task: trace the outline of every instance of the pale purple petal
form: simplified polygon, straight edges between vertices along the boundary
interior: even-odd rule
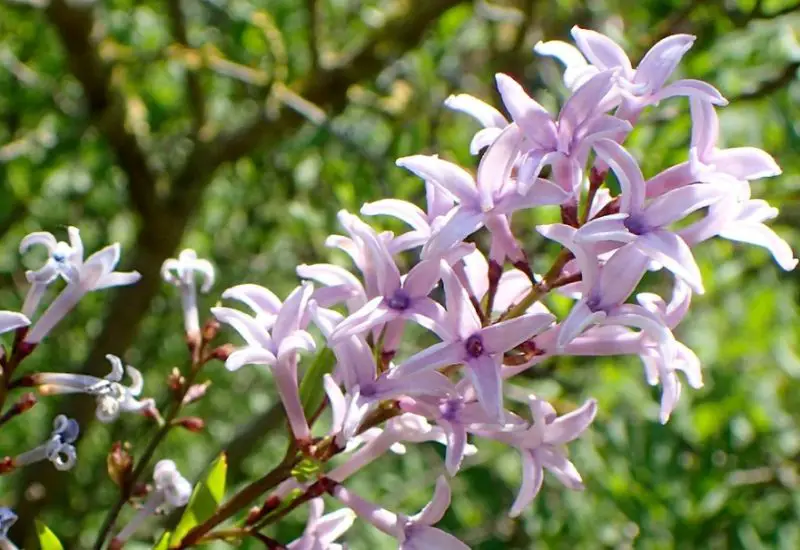
[[[565,203],[573,194],[567,191],[560,186],[547,179],[537,178],[530,183],[527,193],[522,194],[512,191],[504,194],[495,204],[495,211],[499,213],[508,214],[521,209],[527,209],[538,206],[549,205],[559,205]]]
[[[665,82],[674,71],[683,56],[691,47],[695,40],[694,36],[683,34],[676,34],[667,37],[656,43],[645,55],[638,65],[633,82],[637,84],[645,84],[650,92],[661,89]]]
[[[414,229],[420,231],[424,231],[429,230],[429,223],[426,214],[418,207],[412,203],[406,201],[395,199],[384,199],[373,202],[364,204],[360,211],[362,214],[370,216],[381,215],[385,215],[394,217],[406,223]]]
[[[441,342],[422,351],[409,358],[395,369],[396,376],[403,377],[427,370],[437,369],[448,365],[461,364],[464,359],[464,348],[462,343]]]
[[[22,253],[26,252],[31,246],[38,244],[44,246],[50,254],[55,250],[57,243],[57,239],[50,232],[34,232],[25,236],[20,243],[19,248],[19,252]]]
[[[603,311],[594,312],[587,306],[585,300],[578,301],[568,315],[560,324],[556,344],[557,348],[561,350],[588,327],[600,322],[605,319],[606,315]]]
[[[443,476],[439,476],[437,479],[433,496],[427,505],[417,514],[409,518],[415,523],[429,525],[434,525],[440,521],[449,507],[451,499],[451,491],[447,479]]]
[[[543,480],[543,469],[542,465],[535,457],[533,453],[527,450],[522,450],[521,454],[522,464],[522,482],[516,498],[509,512],[510,517],[517,517],[528,507],[539,492],[542,486]]]
[[[463,424],[459,422],[451,422],[440,417],[437,422],[445,431],[447,439],[447,446],[445,460],[445,466],[450,476],[455,476],[459,469],[463,460],[467,443],[467,433]]]
[[[525,137],[532,141],[535,145],[542,148],[551,149],[555,147],[557,137],[555,123],[546,109],[528,95],[520,84],[508,75],[497,73],[495,77],[498,90],[501,96],[503,103],[514,121],[525,134]]]
[[[379,296],[371,300],[360,309],[349,316],[337,326],[330,339],[334,343],[351,336],[365,333],[367,330],[385,323],[399,316],[399,312],[388,307],[383,296]]]
[[[568,460],[561,450],[550,447],[542,447],[535,451],[537,458],[541,461],[542,465],[555,475],[560,482],[567,487],[573,490],[581,490],[584,488],[581,476],[571,461]]]
[[[653,233],[648,233],[647,235],[639,236],[634,243],[629,244],[617,249],[603,267],[598,281],[597,294],[600,300],[600,307],[607,308],[623,303],[632,293],[642,278],[648,266],[648,255],[644,254],[638,247],[643,238]]]
[[[368,522],[385,533],[397,537],[401,528],[397,514],[395,514],[379,507],[363,499],[359,496],[351,492],[341,485],[338,485],[332,492],[332,496],[352,510],[362,519]]]
[[[430,239],[423,247],[422,256],[426,259],[435,259],[440,257],[477,230],[483,225],[484,216],[482,212],[460,206],[455,208],[443,219],[443,223],[433,233]]]
[[[262,313],[267,313],[277,315],[281,307],[281,301],[269,290],[261,286],[254,284],[243,284],[229,288],[222,293],[222,298],[234,299],[242,302],[253,310],[255,314]]]
[[[633,70],[629,59],[622,48],[615,42],[603,34],[591,30],[579,28],[577,25],[572,28],[571,33],[579,49],[590,63],[602,70],[608,69],[621,68],[626,76],[632,73]]]
[[[684,96],[722,106],[726,105],[728,102],[715,87],[703,81],[691,79],[682,79],[674,82],[662,88],[658,91],[648,98],[648,103],[657,103],[666,98],[680,96]]]
[[[458,94],[456,95],[451,95],[444,101],[444,105],[450,109],[466,113],[474,118],[485,128],[503,128],[509,123],[502,114],[495,108],[483,101],[473,96],[466,94]]]
[[[225,363],[226,370],[235,371],[245,365],[255,364],[262,365],[274,365],[276,361],[276,357],[270,351],[259,347],[250,346],[234,351],[227,359]]]
[[[598,72],[597,68],[589,65],[584,57],[577,48],[563,41],[553,40],[555,41],[539,42],[535,45],[534,50],[537,54],[554,57],[560,61],[565,67],[563,78],[565,85],[570,89],[574,89],[579,86],[594,74]]]
[[[596,258],[587,248],[574,242],[574,238],[576,229],[565,224],[552,224],[536,226],[536,230],[546,238],[556,241],[574,254],[582,275],[582,280],[584,288],[592,288],[598,280],[599,276],[599,270]]]
[[[601,113],[598,109],[598,104],[613,87],[614,71],[610,70],[596,74],[573,93],[561,109],[558,120],[559,134],[560,140],[573,138],[578,130],[593,117]]]
[[[692,124],[691,139],[691,146],[697,150],[698,158],[703,162],[709,162],[712,154],[716,148],[719,135],[719,119],[713,104],[695,97],[690,97],[690,108]]]
[[[346,405],[344,396],[338,385],[330,374],[325,374],[323,378],[323,386],[331,408],[331,427],[329,433],[335,434],[341,431],[346,411]]]
[[[502,128],[485,128],[480,130],[475,134],[470,142],[470,154],[476,155],[483,149],[490,146],[495,142],[502,132]]]
[[[454,536],[437,528],[424,525],[413,525],[410,536],[399,544],[398,550],[470,550],[468,546]]]
[[[103,275],[98,279],[94,286],[93,290],[98,290],[120,286],[126,286],[138,282],[141,278],[141,274],[135,271],[131,272],[114,272]]]
[[[576,439],[585,431],[595,418],[597,411],[597,402],[593,399],[589,399],[579,408],[567,414],[561,416],[546,426],[544,438],[544,442],[555,445],[563,445]]]
[[[83,267],[95,266],[100,267],[103,274],[113,272],[120,259],[121,248],[119,243],[114,243],[105,247],[88,257]],[[83,274],[84,270],[82,267],[81,272],[81,279],[83,285]]]
[[[652,227],[663,227],[683,219],[691,213],[697,210],[708,206],[730,193],[730,189],[726,185],[704,184],[693,184],[671,191],[652,200],[645,209],[647,224]]]
[[[632,213],[640,211],[644,206],[646,190],[643,176],[638,164],[631,154],[615,141],[607,139],[600,139],[593,145],[598,156],[602,158],[611,167],[620,183],[621,192],[620,213]]]
[[[655,261],[659,263],[689,284],[696,293],[703,294],[704,289],[699,268],[688,245],[680,236],[665,230],[656,230],[640,236],[633,245]]]
[[[276,318],[272,332],[273,339],[278,343],[283,339],[301,327],[301,322],[305,314],[307,304],[313,292],[313,284],[305,282],[299,286],[288,296]]]
[[[764,224],[754,223],[741,222],[731,224],[718,234],[724,238],[736,241],[752,244],[766,248],[773,256],[776,261],[784,270],[789,271],[793,270],[798,264],[798,259],[795,258],[792,250],[786,241],[781,238],[770,228]]]
[[[478,357],[467,357],[465,373],[475,390],[478,400],[482,407],[493,421],[502,422],[503,416],[502,378],[500,374],[501,359],[486,355],[482,355]]]
[[[0,311],[0,333],[4,333],[21,327],[28,326],[30,323],[29,319],[21,313],[8,311]]]
[[[485,352],[492,354],[503,354],[542,331],[555,321],[555,317],[548,314],[527,314],[517,318],[493,324],[480,330]]]
[[[235,309],[223,307],[212,307],[211,312],[219,322],[227,324],[236,330],[249,345],[261,347],[272,350],[274,346],[272,338],[265,328],[256,321],[253,317]]]
[[[714,151],[711,161],[716,165],[717,170],[730,175],[738,179],[751,180],[779,175],[782,171],[773,158],[766,151],[753,147],[739,147]]]
[[[438,303],[429,298],[425,298],[416,300],[411,307],[401,315],[406,318],[433,332],[443,340],[452,340],[455,336],[452,331],[448,317],[447,311]]]
[[[288,358],[289,354],[295,353],[299,351],[311,352],[315,351],[316,346],[312,336],[304,330],[297,330],[281,340],[278,349],[277,359],[282,361]]]
[[[440,279],[440,263],[435,260],[430,261],[423,261],[419,263],[411,269],[403,281],[402,288],[413,298],[427,297],[433,289],[438,283]]]
[[[630,216],[627,214],[613,214],[592,220],[580,227],[575,233],[574,238],[575,242],[579,244],[586,243],[592,243],[604,241],[611,241],[625,243],[631,242],[636,239],[636,235],[629,232],[624,222]]]
[[[480,206],[484,211],[490,210],[494,205],[494,196],[500,193],[509,182],[513,165],[517,157],[522,139],[522,133],[519,126],[512,124],[505,128],[484,154],[477,169],[477,183]]]
[[[481,329],[481,323],[476,311],[466,291],[451,268],[443,261],[441,267],[442,279],[444,284],[446,308],[448,314],[451,322],[452,331],[460,338],[465,339]]]
[[[420,155],[414,155],[397,159],[396,164],[414,173],[423,179],[428,180],[442,187],[456,196],[462,204],[473,205],[477,203],[477,189],[473,177],[464,169],[454,164],[434,156]]]

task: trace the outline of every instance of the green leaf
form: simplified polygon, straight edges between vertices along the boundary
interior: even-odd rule
[[[63,550],[63,547],[61,543],[54,533],[43,523],[37,520],[35,523],[39,542],[41,550]]]
[[[170,538],[172,533],[170,531],[166,531],[159,540],[153,549],[154,550],[168,550],[169,546]]]
[[[170,537],[170,545],[178,543],[192,528],[209,518],[218,508],[224,496],[226,483],[227,463],[227,455],[223,452],[211,466],[207,477],[196,485],[177,527]]]
[[[324,375],[331,372],[335,363],[335,357],[331,348],[324,348],[317,356],[303,377],[300,387],[300,396],[307,419],[313,416],[322,403],[324,398],[324,392],[323,379]]]

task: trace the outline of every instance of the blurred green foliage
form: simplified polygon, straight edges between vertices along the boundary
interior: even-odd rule
[[[18,309],[24,292],[24,270],[37,262],[17,255],[17,243],[27,232],[79,225],[88,251],[114,240],[123,244],[123,264],[156,281],[159,264],[180,246],[191,247],[218,266],[218,283],[203,303],[206,312],[227,286],[255,281],[284,296],[296,283],[294,268],[299,263],[346,260],[323,247],[340,207],[356,212],[362,202],[390,196],[421,202],[422,183],[393,165],[396,157],[426,151],[474,168],[468,149],[475,122],[441,107],[448,94],[465,91],[497,104],[493,73],[510,73],[544,104],[556,109],[565,96],[558,64],[531,53],[539,39],[567,39],[572,24],[603,31],[624,44],[634,60],[666,33],[689,32],[699,38],[678,71],[714,83],[732,103],[721,111],[722,139],[727,146],[756,145],[775,155],[785,174],[753,185],[754,195],[782,208],[773,228],[800,250],[800,15],[787,0],[497,1],[225,0],[51,0],[46,8],[31,0],[0,0],[0,268],[2,309]],[[520,482],[519,457],[501,445],[480,443],[480,451],[453,481],[453,506],[440,525],[480,550],[508,548],[800,548],[800,372],[797,275],[782,273],[763,250],[719,241],[702,244],[696,252],[707,285],[677,334],[704,362],[705,388],[685,393],[668,426],[657,423],[658,391],[645,385],[638,359],[560,359],[550,369],[514,379],[512,395],[541,394],[565,410],[592,394],[602,407],[590,434],[570,448],[588,487],[573,494],[549,477],[533,506],[516,522],[505,517]],[[24,365],[28,371],[107,372],[101,354],[117,352],[146,375],[146,395],[167,399],[166,375],[187,362],[177,292],[171,287],[142,282],[143,289],[90,295]],[[222,448],[231,447],[227,494],[278,464],[287,441],[269,374],[253,366],[231,374],[215,363],[203,372],[212,382],[208,395],[190,410],[208,421],[205,433],[172,432],[155,457],[172,457],[189,478],[200,476]],[[105,456],[113,441],[124,439],[140,450],[153,428],[145,419],[126,416],[112,426],[89,424],[80,442],[78,467],[64,475],[40,467],[0,478],[0,504],[16,507],[27,548],[35,548],[35,517],[46,523],[68,548],[89,548],[117,491],[105,472]],[[425,504],[442,466],[441,448],[426,444],[373,464],[348,483],[361,495],[406,513]],[[649,111],[628,143],[648,176],[686,158],[690,125],[686,101],[671,100]],[[91,404],[78,397],[50,398],[2,429],[0,455],[39,444],[57,411],[91,413]],[[545,269],[553,252],[531,229],[547,214],[531,213],[514,218],[535,268]],[[347,535],[351,549],[391,548],[391,540],[359,522]],[[305,515],[301,508],[269,534],[284,543],[300,533]],[[163,520],[142,533],[140,548],[151,547],[163,530]],[[310,106],[285,90],[307,96]]]

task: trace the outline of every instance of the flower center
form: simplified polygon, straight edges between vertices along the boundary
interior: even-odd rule
[[[643,220],[636,216],[630,216],[623,221],[623,225],[632,233],[636,235],[642,235],[649,232],[652,228]]]
[[[455,420],[458,414],[463,408],[463,401],[460,399],[446,399],[448,400],[443,400],[439,407],[441,415],[444,420],[453,421]]]
[[[468,355],[475,358],[479,357],[484,354],[484,345],[481,336],[478,334],[474,334],[468,338],[465,343],[465,348]]]
[[[397,288],[392,294],[392,295],[386,298],[386,305],[391,309],[399,311],[407,310],[410,305],[411,299],[407,292],[401,288]]]

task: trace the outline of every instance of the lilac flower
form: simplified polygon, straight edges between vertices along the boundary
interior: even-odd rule
[[[448,365],[462,363],[466,365],[466,373],[477,393],[478,400],[492,419],[502,421],[503,415],[501,377],[500,373],[504,353],[530,338],[553,322],[553,316],[546,314],[529,314],[482,328],[480,320],[464,288],[449,266],[442,261],[442,276],[445,288],[448,319],[452,332],[443,342],[416,354],[396,368],[398,376],[408,376],[422,371],[435,369]]]
[[[115,536],[114,540],[120,543],[127,541],[138,529],[144,521],[160,509],[166,512],[187,505],[192,492],[192,484],[182,476],[172,460],[162,460],[156,463],[153,476],[154,488],[143,505],[127,525]]]
[[[468,550],[468,546],[453,536],[431,526],[440,521],[450,504],[451,492],[445,477],[438,477],[433,498],[425,508],[417,514],[410,517],[383,509],[363,499],[342,486],[337,486],[332,492],[334,497],[352,510],[360,517],[385,533],[396,538],[399,544],[398,550],[425,550],[429,549],[446,550]]]
[[[234,371],[246,364],[266,365],[271,367],[278,391],[286,411],[289,423],[296,438],[303,439],[310,437],[310,432],[299,395],[297,373],[297,351],[311,351],[315,350],[315,343],[310,334],[303,329],[308,301],[313,291],[313,286],[309,283],[304,283],[291,293],[281,307],[271,328],[271,334],[260,319],[231,308],[221,307],[212,308],[212,314],[221,322],[231,325],[245,340],[248,345],[235,351],[226,359],[226,369]]]
[[[664,356],[669,360],[673,357],[672,334],[659,318],[641,306],[624,303],[637,285],[647,268],[650,260],[633,244],[628,244],[616,250],[604,265],[600,266],[598,260],[586,246],[575,242],[574,237],[576,230],[562,223],[545,226],[538,226],[537,230],[544,236],[560,243],[574,254],[581,271],[581,297],[565,319],[561,322],[556,342],[557,350],[562,351],[568,343],[590,326],[598,324],[623,325],[638,328],[648,333],[661,347]]]
[[[298,277],[315,281],[323,286],[314,291],[312,299],[322,307],[329,307],[344,303],[350,313],[357,311],[367,303],[366,292],[361,282],[351,273],[340,266],[332,264],[318,264],[310,265],[302,264],[295,269]]]
[[[511,166],[508,157],[509,144],[500,138],[485,154],[479,167],[477,183],[470,174],[458,166],[433,156],[418,155],[397,159],[397,164],[447,190],[457,198],[459,204],[446,215],[423,248],[423,259],[438,259],[485,224],[492,234],[491,257],[501,263],[506,256],[516,262],[524,259],[524,254],[510,231],[508,214],[520,209],[541,205],[560,204],[569,196],[554,183],[538,178],[524,195],[519,195],[510,183]]]
[[[555,475],[560,482],[570,489],[579,490],[583,489],[582,478],[573,464],[569,460],[561,447],[579,437],[594,420],[597,410],[597,402],[593,399],[588,400],[579,408],[568,414],[558,417],[554,408],[547,402],[530,395],[529,401],[533,422],[527,430],[510,432],[490,432],[482,435],[514,446],[520,451],[522,459],[523,479],[518,495],[509,512],[510,517],[518,517],[537,495],[542,485],[544,468]]]
[[[121,412],[143,413],[155,409],[155,403],[153,399],[137,400],[143,389],[143,379],[141,373],[129,364],[125,369],[132,380],[131,387],[125,387],[120,383],[123,377],[123,366],[121,360],[116,356],[109,354],[105,356],[112,365],[112,372],[103,379],[88,375],[61,373],[38,373],[31,375],[32,383],[38,386],[38,391],[43,395],[50,395],[74,393],[85,393],[96,397],[97,403],[96,416],[101,422],[106,423],[112,422],[118,418]]]
[[[768,250],[782,269],[789,271],[794,269],[798,263],[788,243],[779,237],[774,231],[763,223],[768,220],[773,219],[778,215],[778,210],[762,200],[750,199],[750,186],[745,182],[738,182],[725,199],[711,206],[706,217],[678,231],[679,235],[690,245],[695,245],[716,235],[726,239],[762,246]]]
[[[0,507],[0,550],[17,550],[17,547],[8,538],[8,532],[17,520],[18,516],[8,507]]]
[[[566,102],[555,121],[543,107],[528,95],[516,81],[504,74],[496,75],[497,85],[504,104],[515,124],[510,126],[497,138],[492,147],[496,147],[503,141],[505,133],[509,142],[514,144],[506,158],[507,164],[515,161],[517,151],[521,155],[517,180],[518,190],[522,195],[529,191],[544,166],[551,165],[555,182],[574,200],[583,178],[582,174],[593,142],[600,138],[627,134],[631,128],[630,123],[604,113],[614,104],[614,71],[604,71],[593,76],[580,86]]]
[[[44,443],[14,458],[13,463],[17,468],[47,459],[60,471],[66,471],[73,467],[77,458],[76,448],[72,445],[78,438],[80,431],[79,425],[74,419],[70,419],[63,415],[59,415],[54,419],[53,430],[49,439]]]
[[[222,294],[222,298],[227,299],[233,299],[241,302],[250,308],[254,315],[255,322],[265,330],[270,330],[273,326],[282,307],[282,303],[278,297],[270,290],[259,285],[247,283],[235,286],[225,290]]]
[[[439,262],[434,260],[420,262],[410,270],[406,276],[401,278],[398,268],[385,245],[375,239],[371,239],[367,244],[377,276],[378,295],[338,325],[331,338],[334,342],[341,338],[364,333],[373,328],[386,324],[386,332],[384,336],[384,347],[386,351],[394,351],[399,343],[405,320],[410,320],[438,333],[444,333],[448,330],[441,325],[444,318],[444,310],[428,296],[440,279]]]
[[[194,338],[199,338],[200,330],[197,306],[197,292],[195,278],[198,273],[202,276],[203,281],[200,289],[201,293],[207,293],[213,284],[215,276],[213,265],[205,259],[198,259],[195,251],[191,249],[185,249],[179,255],[177,259],[171,258],[164,261],[161,268],[161,276],[167,283],[177,286],[180,290],[185,329],[186,334]]]
[[[689,247],[681,237],[665,228],[695,211],[713,204],[730,192],[729,188],[723,185],[703,184],[689,185],[662,195],[645,205],[645,183],[640,169],[634,158],[621,146],[612,140],[602,139],[595,144],[596,153],[612,167],[620,183],[621,191],[620,213],[597,218],[584,225],[574,234],[575,242],[580,244],[608,241],[631,243],[649,258],[665,267],[684,280],[698,293],[704,293],[700,272]]]
[[[53,281],[58,274],[67,280],[67,285],[32,327],[23,341],[30,344],[37,344],[74,308],[83,296],[92,291],[111,287],[128,285],[137,282],[141,277],[138,272],[114,272],[120,258],[120,244],[115,243],[104,248],[83,260],[83,248],[77,229],[69,228],[71,243],[69,252],[65,246],[53,245],[55,238],[48,233],[34,233],[23,239],[23,251],[33,244],[43,244],[52,248],[54,254],[41,270],[31,275],[35,285]],[[40,295],[31,304],[28,299],[27,309],[34,312]]]
[[[447,443],[445,463],[449,475],[455,476],[459,469],[463,460],[467,453],[467,432],[479,430],[510,431],[521,427],[516,416],[505,412],[503,422],[498,424],[488,416],[479,403],[466,401],[463,396],[456,394],[437,397],[420,396],[413,398],[407,398],[400,400],[400,406],[402,410],[424,416],[435,421],[445,434]]]
[[[644,56],[635,70],[630,60],[619,45],[603,34],[575,26],[571,31],[578,48],[560,41],[540,42],[533,48],[537,53],[556,57],[567,67],[564,76],[565,84],[574,90],[601,71],[618,70],[618,85],[623,96],[623,102],[617,116],[634,123],[639,114],[646,106],[656,104],[663,99],[678,96],[685,96],[724,106],[727,102],[714,87],[704,82],[692,79],[678,80],[666,86],[667,81],[686,52],[691,48],[696,37],[684,34],[671,35],[659,41]]]
[[[343,546],[333,542],[339,538],[351,527],[355,518],[355,513],[347,508],[340,509],[323,516],[324,502],[322,498],[314,498],[309,503],[309,513],[305,529],[302,536],[287,545],[288,550],[342,550]]]
[[[782,171],[773,158],[763,150],[754,147],[718,148],[719,132],[719,121],[715,108],[711,103],[690,97],[690,106],[693,123],[692,127],[689,160],[671,167],[647,181],[647,197],[656,197],[669,191],[697,181],[706,182],[712,181],[751,180],[779,175]]]

